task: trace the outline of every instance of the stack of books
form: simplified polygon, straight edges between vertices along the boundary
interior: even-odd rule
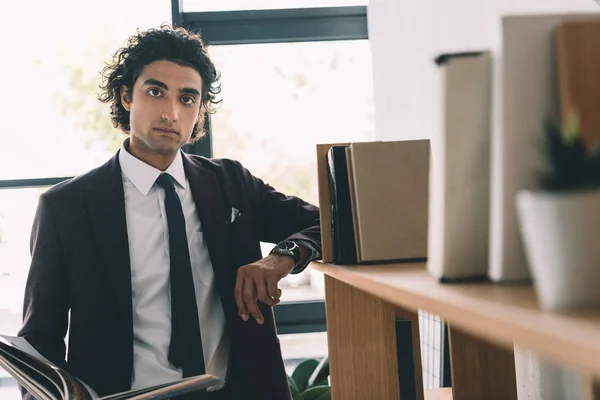
[[[383,141],[317,145],[319,172],[319,194],[323,251],[323,261],[345,265],[414,260],[425,260],[427,253],[427,240],[430,151],[429,140],[412,140],[408,141]]]

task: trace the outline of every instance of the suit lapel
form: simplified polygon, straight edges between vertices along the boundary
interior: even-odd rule
[[[131,339],[133,337],[131,275],[129,249],[126,219],[124,193],[120,166],[117,153],[111,160],[96,170],[93,176],[93,182],[87,187],[87,198],[97,244],[100,246],[104,260],[103,264],[106,268],[108,277],[113,290],[125,324],[124,328],[131,332]]]
[[[199,218],[201,223],[214,272],[216,285],[224,308],[225,314],[227,318],[237,313],[233,293],[233,286],[230,280],[236,278],[229,275],[229,257],[227,251],[228,229],[228,221],[227,217],[230,210],[229,202],[223,195],[223,191],[215,171],[188,156],[184,152],[183,157],[184,167]]]

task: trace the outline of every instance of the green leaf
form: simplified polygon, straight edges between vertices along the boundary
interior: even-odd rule
[[[315,400],[331,400],[331,392],[330,390],[326,392],[325,392],[320,396]]]
[[[567,120],[565,130],[565,135],[568,141],[573,141],[578,139],[581,135],[581,131],[580,116],[578,111],[571,109],[567,114]]]
[[[292,376],[298,390],[302,392],[306,389],[308,385],[308,381],[313,372],[319,363],[316,359],[306,359],[299,364],[293,371]]]
[[[314,384],[309,384],[309,388],[311,387],[318,386],[329,385],[329,383],[328,379],[324,379],[324,380],[318,382],[312,383]]]
[[[557,123],[549,120],[544,123],[543,157],[546,164],[544,173],[536,176],[542,189],[552,191],[562,191],[596,187],[600,186],[600,163],[594,154],[588,151],[583,138],[577,113],[571,113],[564,129]]]
[[[289,386],[292,388],[292,387],[297,391],[299,391],[298,387],[296,383],[292,377],[288,376],[287,377]]]
[[[323,385],[325,386],[315,386],[306,390],[302,394],[304,400],[326,400],[331,398],[331,387]]]
[[[290,384],[290,390],[292,397],[293,400],[304,400],[304,396],[298,390],[295,386],[295,385]],[[290,383],[290,380],[288,376],[288,380]]]

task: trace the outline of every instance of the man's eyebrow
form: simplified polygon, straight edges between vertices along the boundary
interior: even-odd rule
[[[168,90],[168,86],[164,83],[155,79],[150,78],[145,81],[144,82],[142,86],[148,85],[152,85],[160,87],[166,90]]]
[[[193,88],[184,88],[179,91],[182,93],[183,93],[195,95],[199,97],[200,96],[200,92],[197,89]]]

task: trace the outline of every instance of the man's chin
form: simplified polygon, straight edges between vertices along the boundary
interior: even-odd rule
[[[183,144],[175,143],[174,141],[171,143],[155,143],[152,147],[152,149],[155,153],[160,154],[166,156],[173,155],[183,147]]]

